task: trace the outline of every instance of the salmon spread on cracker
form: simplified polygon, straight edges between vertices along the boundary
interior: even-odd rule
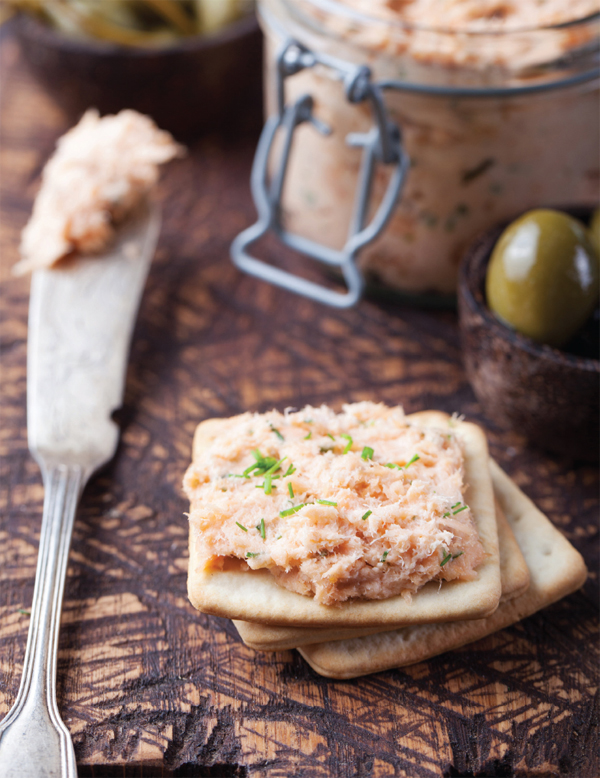
[[[403,410],[369,402],[346,404],[339,415],[326,406],[293,412],[247,413],[229,420],[210,444],[196,455],[184,478],[184,488],[191,502],[190,524],[197,536],[201,562],[205,569],[222,569],[229,558],[253,569],[267,569],[281,586],[331,606],[352,598],[385,599],[400,594],[408,597],[429,581],[472,580],[485,556],[469,506],[465,502],[463,455],[459,438],[451,429],[438,430],[423,428],[406,420]]]

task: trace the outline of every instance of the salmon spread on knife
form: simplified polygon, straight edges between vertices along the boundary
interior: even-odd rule
[[[44,168],[41,187],[36,197],[31,218],[23,231],[20,249],[21,259],[12,269],[17,275],[54,265],[57,261],[74,252],[89,254],[104,250],[115,236],[115,229],[138,205],[158,180],[159,166],[184,153],[185,149],[174,141],[169,133],[158,128],[150,117],[125,109],[114,115],[100,117],[96,109],[88,109],[77,125],[58,140],[57,149]]]
[[[466,488],[460,436],[450,428],[435,430],[408,421],[401,408],[366,402],[345,405],[339,415],[326,406],[295,411],[242,414],[225,422],[214,439],[195,456],[183,482],[191,504],[189,520],[198,542],[199,562],[206,570],[222,570],[233,558],[246,569],[268,569],[279,585],[330,606],[352,598],[384,599],[401,594],[408,598],[428,581],[474,580],[485,555],[470,508],[464,500]]]

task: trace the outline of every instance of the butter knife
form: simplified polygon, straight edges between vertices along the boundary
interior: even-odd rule
[[[0,725],[0,778],[76,778],[77,771],[70,733],[59,715],[56,698],[56,671],[59,625],[69,549],[77,503],[90,476],[114,456],[120,431],[110,415],[122,404],[130,340],[140,300],[160,229],[159,209],[146,203],[119,229],[117,240],[103,256],[78,257],[52,269],[36,270],[32,277],[29,316],[27,371],[28,448],[41,468],[45,491],[41,532],[29,632],[20,687],[15,703]]]

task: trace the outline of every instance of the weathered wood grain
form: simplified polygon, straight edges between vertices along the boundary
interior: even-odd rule
[[[562,776],[597,776],[598,666],[597,615],[597,474],[594,468],[550,458],[525,447],[518,435],[489,425],[475,400],[461,366],[455,315],[369,301],[348,312],[330,311],[238,275],[227,259],[231,237],[254,218],[247,182],[256,137],[243,135],[229,139],[205,139],[166,171],[160,190],[164,206],[164,227],[135,332],[124,407],[119,417],[124,431],[116,458],[86,489],[75,526],[60,640],[59,707],[73,734],[81,775],[181,775],[307,777]],[[432,407],[459,412],[488,426],[493,455],[585,555],[592,574],[584,590],[509,629],[423,664],[354,681],[334,682],[320,678],[293,652],[262,654],[244,648],[230,622],[195,613],[186,598],[186,504],[180,488],[196,423],[207,417],[307,403],[339,403],[366,398],[403,404],[408,412]],[[0,383],[0,716],[9,708],[18,687],[24,651],[32,591],[42,503],[40,477],[26,447],[25,374],[28,280],[10,277],[20,231],[27,218],[40,171],[57,138],[66,128],[63,115],[27,76],[14,41],[6,34],[0,44],[1,110],[0,143]]]

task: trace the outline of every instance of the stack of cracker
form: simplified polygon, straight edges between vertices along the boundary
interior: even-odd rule
[[[327,677],[345,679],[419,662],[487,636],[530,615],[581,587],[588,575],[582,557],[488,455],[486,437],[478,426],[457,420],[438,412],[423,412],[407,417],[408,422],[437,429],[450,428],[459,437],[463,451],[466,489],[464,500],[470,507],[485,556],[474,580],[430,581],[409,598],[400,595],[371,600],[352,599],[336,605],[324,605],[311,598],[282,587],[268,570],[232,564],[214,570],[200,562],[199,535],[191,526],[188,589],[191,604],[204,613],[232,618],[244,643],[253,650],[274,651],[296,648],[315,671]],[[229,421],[216,419],[199,424],[194,440],[193,461],[197,460],[204,449],[215,441]]]

